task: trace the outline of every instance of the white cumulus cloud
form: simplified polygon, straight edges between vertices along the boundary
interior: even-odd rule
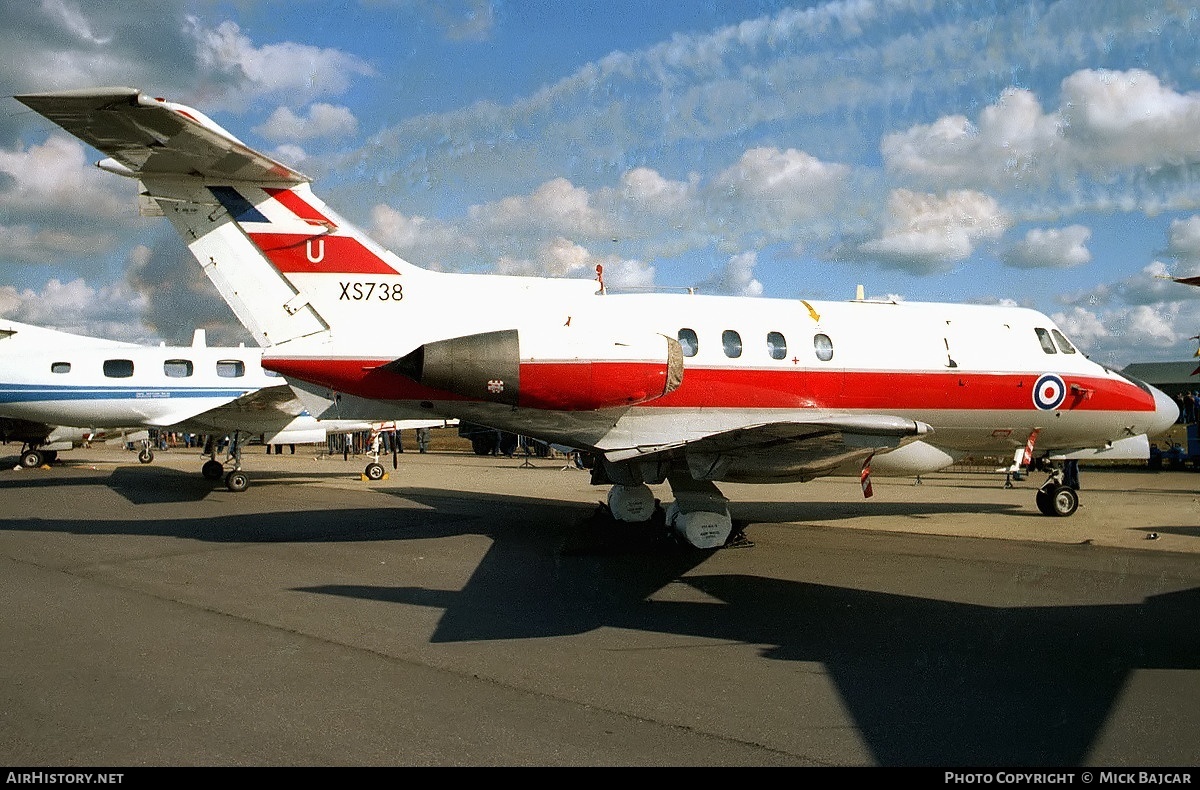
[[[1086,245],[1091,233],[1090,229],[1079,225],[1073,225],[1063,228],[1041,229],[1031,229],[1023,239],[1010,247],[1002,256],[1005,263],[1013,268],[1064,268],[1078,266],[1088,263],[1091,259],[1091,254]]]

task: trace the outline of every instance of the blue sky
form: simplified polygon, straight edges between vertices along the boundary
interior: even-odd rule
[[[519,2],[384,0],[349,2],[5,2],[0,3],[0,94],[123,84],[199,108],[245,141],[315,177],[314,190],[348,218],[410,262],[438,270],[588,277],[603,263],[609,288],[683,288],[760,297],[844,299],[862,283],[868,296],[920,301],[1010,302],[1043,310],[1095,359],[1108,364],[1190,358],[1200,333],[1200,291],[1162,278],[1200,274],[1200,12],[1192,4],[1077,1],[968,3],[921,0],[821,2]],[[98,156],[11,99],[0,116],[0,317],[123,340],[186,342],[197,325],[221,343],[248,339],[165,221],[137,218],[132,183],[92,168]]]

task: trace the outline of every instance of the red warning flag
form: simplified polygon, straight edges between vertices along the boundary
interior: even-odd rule
[[[870,476],[870,469],[869,464],[870,458],[864,464],[860,473],[860,482],[864,498],[869,498],[873,495],[873,491]]]

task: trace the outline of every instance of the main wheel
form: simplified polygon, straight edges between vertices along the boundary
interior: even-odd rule
[[[240,492],[246,490],[249,484],[249,479],[247,475],[239,470],[235,470],[228,473],[225,478],[225,486],[232,492]]]
[[[138,461],[144,464],[149,463],[154,459],[153,451],[149,448],[143,448],[138,454]]]
[[[376,463],[371,463],[366,466],[364,474],[370,480],[380,480],[384,477],[385,471],[383,465]]]
[[[202,466],[202,474],[206,479],[215,481],[221,479],[224,473],[224,467],[222,463],[215,460],[209,460]]]
[[[29,450],[22,454],[20,460],[21,466],[28,468],[37,468],[43,465],[45,459],[42,452],[38,450]]]

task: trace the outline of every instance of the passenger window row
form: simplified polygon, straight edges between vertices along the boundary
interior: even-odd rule
[[[741,334],[735,330],[726,329],[722,332],[721,343],[725,356],[732,359],[741,358],[743,350]],[[769,357],[775,360],[784,360],[787,356],[787,343],[783,334],[776,331],[769,331],[766,337],[766,350]],[[688,328],[680,328],[677,336],[685,357],[695,357],[699,351],[699,339],[695,330]],[[833,357],[833,344],[829,336],[823,333],[817,333],[814,337],[814,354],[820,361],[830,361]]]
[[[103,372],[106,378],[128,378],[134,375],[134,361],[129,359],[110,359],[103,362]],[[184,378],[192,376],[194,372],[193,362],[185,359],[171,359],[163,362],[163,371],[166,376],[172,378]],[[239,378],[245,376],[245,362],[241,360],[219,360],[216,364],[216,372],[219,377],[228,378]],[[72,366],[70,362],[59,361],[51,363],[51,372],[58,374],[70,373]]]

